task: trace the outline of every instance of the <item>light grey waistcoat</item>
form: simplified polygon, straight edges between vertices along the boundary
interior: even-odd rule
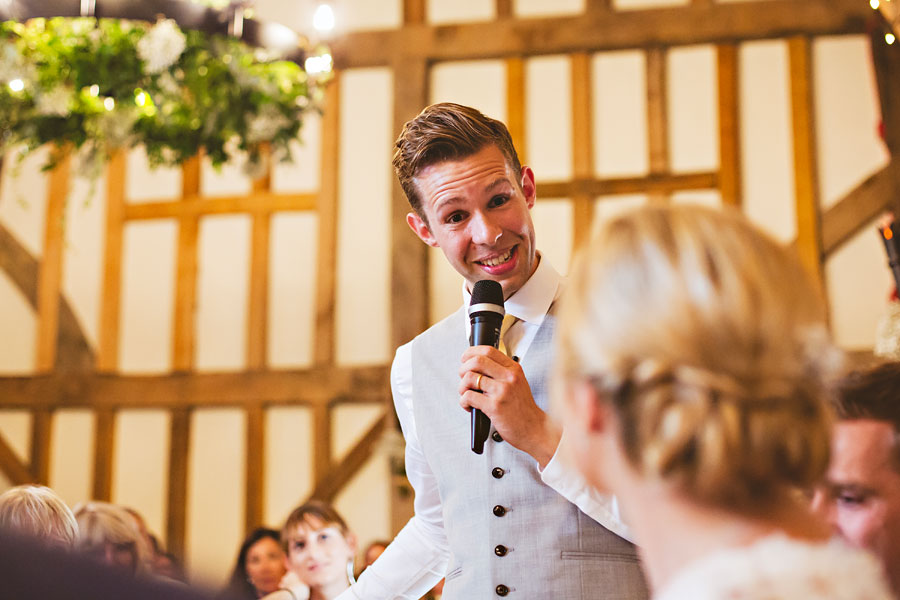
[[[573,600],[587,599],[642,600],[649,597],[634,546],[595,522],[542,482],[535,459],[500,440],[493,429],[481,456],[470,451],[470,415],[460,407],[458,394],[460,357],[468,345],[465,330],[465,307],[418,336],[412,343],[412,386],[417,434],[424,453],[438,481],[444,524],[452,556],[442,598],[446,600],[466,600],[495,598]],[[555,317],[551,309],[521,363],[539,408],[548,410],[547,370],[550,363]]]

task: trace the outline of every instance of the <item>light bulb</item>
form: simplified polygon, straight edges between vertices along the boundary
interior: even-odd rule
[[[892,45],[896,40],[895,34],[891,33],[887,33],[885,36],[885,40],[888,45]]]
[[[23,80],[19,79],[12,79],[8,84],[11,90],[15,92],[19,92],[23,90],[25,86]]]
[[[870,3],[870,7],[874,10],[876,10],[879,8],[880,4],[879,0],[870,0],[869,5]]]
[[[313,25],[316,30],[320,32],[329,32],[333,30],[335,26],[335,17],[333,9],[329,3],[323,2],[318,5],[314,13],[313,20]]]

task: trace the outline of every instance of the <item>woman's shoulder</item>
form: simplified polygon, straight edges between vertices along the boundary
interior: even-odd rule
[[[811,598],[834,600],[890,600],[892,597],[878,561],[868,553],[852,548],[837,540],[819,543],[796,540],[783,535],[773,535],[762,539],[749,546],[725,550],[697,561],[683,570],[656,596],[654,600],[713,600],[717,599],[744,600]]]

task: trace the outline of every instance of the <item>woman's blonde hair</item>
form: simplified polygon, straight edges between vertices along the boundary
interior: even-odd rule
[[[644,475],[665,480],[694,498],[722,505],[744,505],[769,498],[787,487],[812,485],[824,473],[829,457],[830,416],[827,407],[826,388],[840,360],[827,335],[823,302],[794,255],[754,227],[736,211],[720,211],[694,206],[651,206],[608,220],[575,264],[561,312],[557,373],[564,379],[588,379],[603,399],[611,401],[619,417],[624,451],[630,463]]]
[[[136,521],[123,507],[97,500],[77,505],[74,512],[79,531],[76,547],[79,551],[91,552],[102,548],[108,544],[130,551],[134,559],[135,573],[142,574],[149,572],[151,552],[139,530]]]
[[[0,496],[0,529],[6,529],[37,537],[45,541],[57,542],[68,548],[75,544],[78,528],[75,518],[71,510],[53,490],[45,486],[27,484],[10,488]]]

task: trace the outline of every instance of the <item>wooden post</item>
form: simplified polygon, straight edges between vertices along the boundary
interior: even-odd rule
[[[126,170],[127,161],[124,150],[119,150],[113,154],[107,166],[106,194],[107,198],[106,227],[104,262],[104,271],[99,328],[98,370],[102,372],[115,372],[118,366],[119,326],[121,290],[121,265],[123,240]]]
[[[742,203],[741,152],[739,96],[738,74],[739,70],[737,45],[732,44],[722,44],[717,47],[719,139],[719,155],[720,161],[719,188],[723,204],[740,207]]]
[[[245,503],[245,533],[249,533],[254,528],[263,524],[265,491],[265,413],[262,406],[257,405],[246,408],[246,452]]]
[[[246,361],[248,370],[263,370],[267,365],[269,269],[269,254],[271,214],[267,209],[253,212],[252,221],[252,228],[247,330],[247,350]],[[264,151],[264,158],[267,163],[266,174],[253,181],[252,193],[260,196],[271,191],[271,170],[270,153],[267,147]]]
[[[188,458],[191,423],[191,414],[189,409],[180,408],[172,411],[170,428],[169,485],[167,502],[166,548],[182,561],[185,556],[185,543],[188,495],[187,491],[188,469]]]
[[[670,166],[668,130],[667,71],[667,49],[656,47],[649,49],[646,54],[647,92],[649,159],[650,175],[661,175],[668,174]],[[666,193],[652,193],[648,195],[651,201],[667,201],[670,196]]]
[[[507,77],[506,84],[507,116],[506,123],[519,157],[521,164],[527,164],[527,147],[525,131],[526,108],[525,73],[525,63],[523,58],[519,57],[506,59],[506,73]]]
[[[100,408],[95,412],[95,430],[93,484],[92,498],[96,500],[111,501],[111,496],[115,433],[115,414],[113,410]]]
[[[195,305],[196,299],[198,216],[186,210],[179,220],[178,248],[176,274],[173,352],[173,370],[178,371],[189,371],[193,366],[194,361],[195,319]],[[182,165],[182,202],[186,204],[198,202],[200,187],[200,156],[194,156]]]
[[[573,53],[571,59],[573,174],[575,180],[586,180],[593,179],[594,170],[593,139],[591,57],[587,52]],[[594,198],[588,194],[578,194],[573,197],[573,243],[576,248],[586,241],[590,234],[594,218]]]
[[[813,105],[812,58],[810,39],[803,36],[795,36],[788,41],[789,50],[795,179],[795,192],[797,227],[797,248],[802,263],[820,289],[824,291],[824,272],[822,261],[819,197],[817,166],[815,124]]]
[[[59,315],[63,259],[65,206],[69,191],[71,152],[67,149],[59,149],[61,157],[59,162],[49,175],[43,256],[39,266],[38,281],[38,330],[36,368],[38,372],[47,372],[55,367],[59,328]]]
[[[31,455],[30,468],[32,476],[34,482],[47,485],[49,481],[50,453],[52,429],[52,411],[48,409],[35,409],[32,414],[31,441]]]

